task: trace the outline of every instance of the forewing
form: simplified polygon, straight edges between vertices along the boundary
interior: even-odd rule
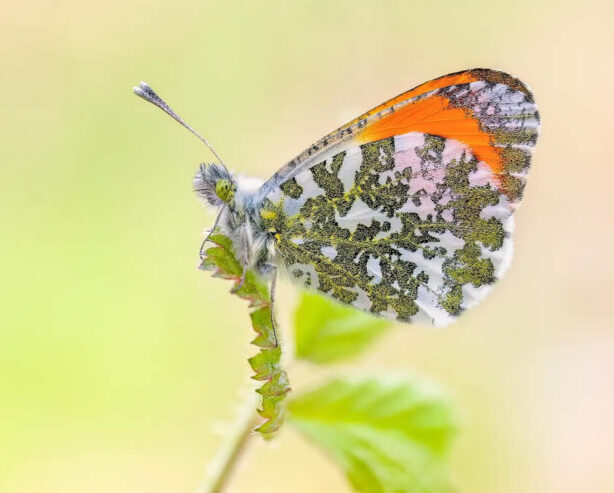
[[[480,69],[447,76],[425,84],[378,107],[326,137],[309,156],[304,153],[263,186],[262,226],[275,236],[277,250],[292,279],[340,301],[389,318],[410,321],[430,320],[437,325],[447,325],[460,313],[483,298],[510,263],[512,252],[513,211],[520,201],[540,123],[532,95],[524,85],[507,74]]]

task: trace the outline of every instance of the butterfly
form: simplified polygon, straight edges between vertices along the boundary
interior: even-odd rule
[[[428,322],[440,327],[450,324],[465,310],[480,302],[509,268],[513,252],[514,212],[520,204],[540,126],[539,114],[531,90],[517,78],[497,70],[473,69],[446,75],[420,85],[376,107],[329,134],[304,151],[265,181],[233,175],[207,141],[176,115],[145,82],[134,89],[136,94],[161,108],[195,134],[211,149],[220,163],[202,164],[194,179],[194,189],[202,201],[220,211],[213,227],[229,237],[246,273],[249,268],[271,279],[273,292],[278,270],[294,283],[361,310],[403,322]]]

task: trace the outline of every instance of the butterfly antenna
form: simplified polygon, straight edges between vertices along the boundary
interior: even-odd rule
[[[133,88],[133,92],[138,96],[147,101],[155,105],[169,115],[203,142],[215,156],[222,166],[226,167],[222,160],[218,154],[208,141],[195,130],[170,108],[164,100],[158,96],[158,95],[146,82],[140,82],[139,86]]]

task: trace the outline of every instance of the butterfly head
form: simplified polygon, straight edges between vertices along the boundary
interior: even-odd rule
[[[217,164],[202,164],[196,174],[194,181],[194,190],[204,202],[214,206],[219,207],[225,204],[232,205],[236,194],[237,186],[235,179],[225,167]]]

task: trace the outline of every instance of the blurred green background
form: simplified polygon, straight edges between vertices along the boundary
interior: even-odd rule
[[[543,128],[523,206],[517,214],[516,255],[511,270],[486,301],[446,331],[400,325],[357,364],[364,367],[408,369],[442,383],[456,398],[464,423],[452,457],[453,475],[462,492],[614,492],[614,375],[612,142],[613,6],[605,1],[348,2],[74,1],[3,1],[0,18],[0,167],[1,171],[0,244],[0,492],[191,492],[202,482],[205,466],[221,442],[217,424],[231,418],[249,372],[245,357],[254,354],[245,306],[226,292],[230,285],[196,269],[201,233],[214,219],[195,201],[190,182],[199,162],[212,159],[202,144],[157,110],[132,95],[131,86],[144,79],[210,140],[233,169],[265,178],[319,137],[365,110],[428,79],[465,68],[488,67],[510,71],[532,86],[541,111]],[[235,492],[345,492],[349,489],[340,472],[293,430],[286,428],[272,445],[253,442],[229,490]],[[296,295],[291,285],[281,285],[279,321],[288,328]],[[289,372],[294,388],[304,388],[319,369],[298,366]]]

